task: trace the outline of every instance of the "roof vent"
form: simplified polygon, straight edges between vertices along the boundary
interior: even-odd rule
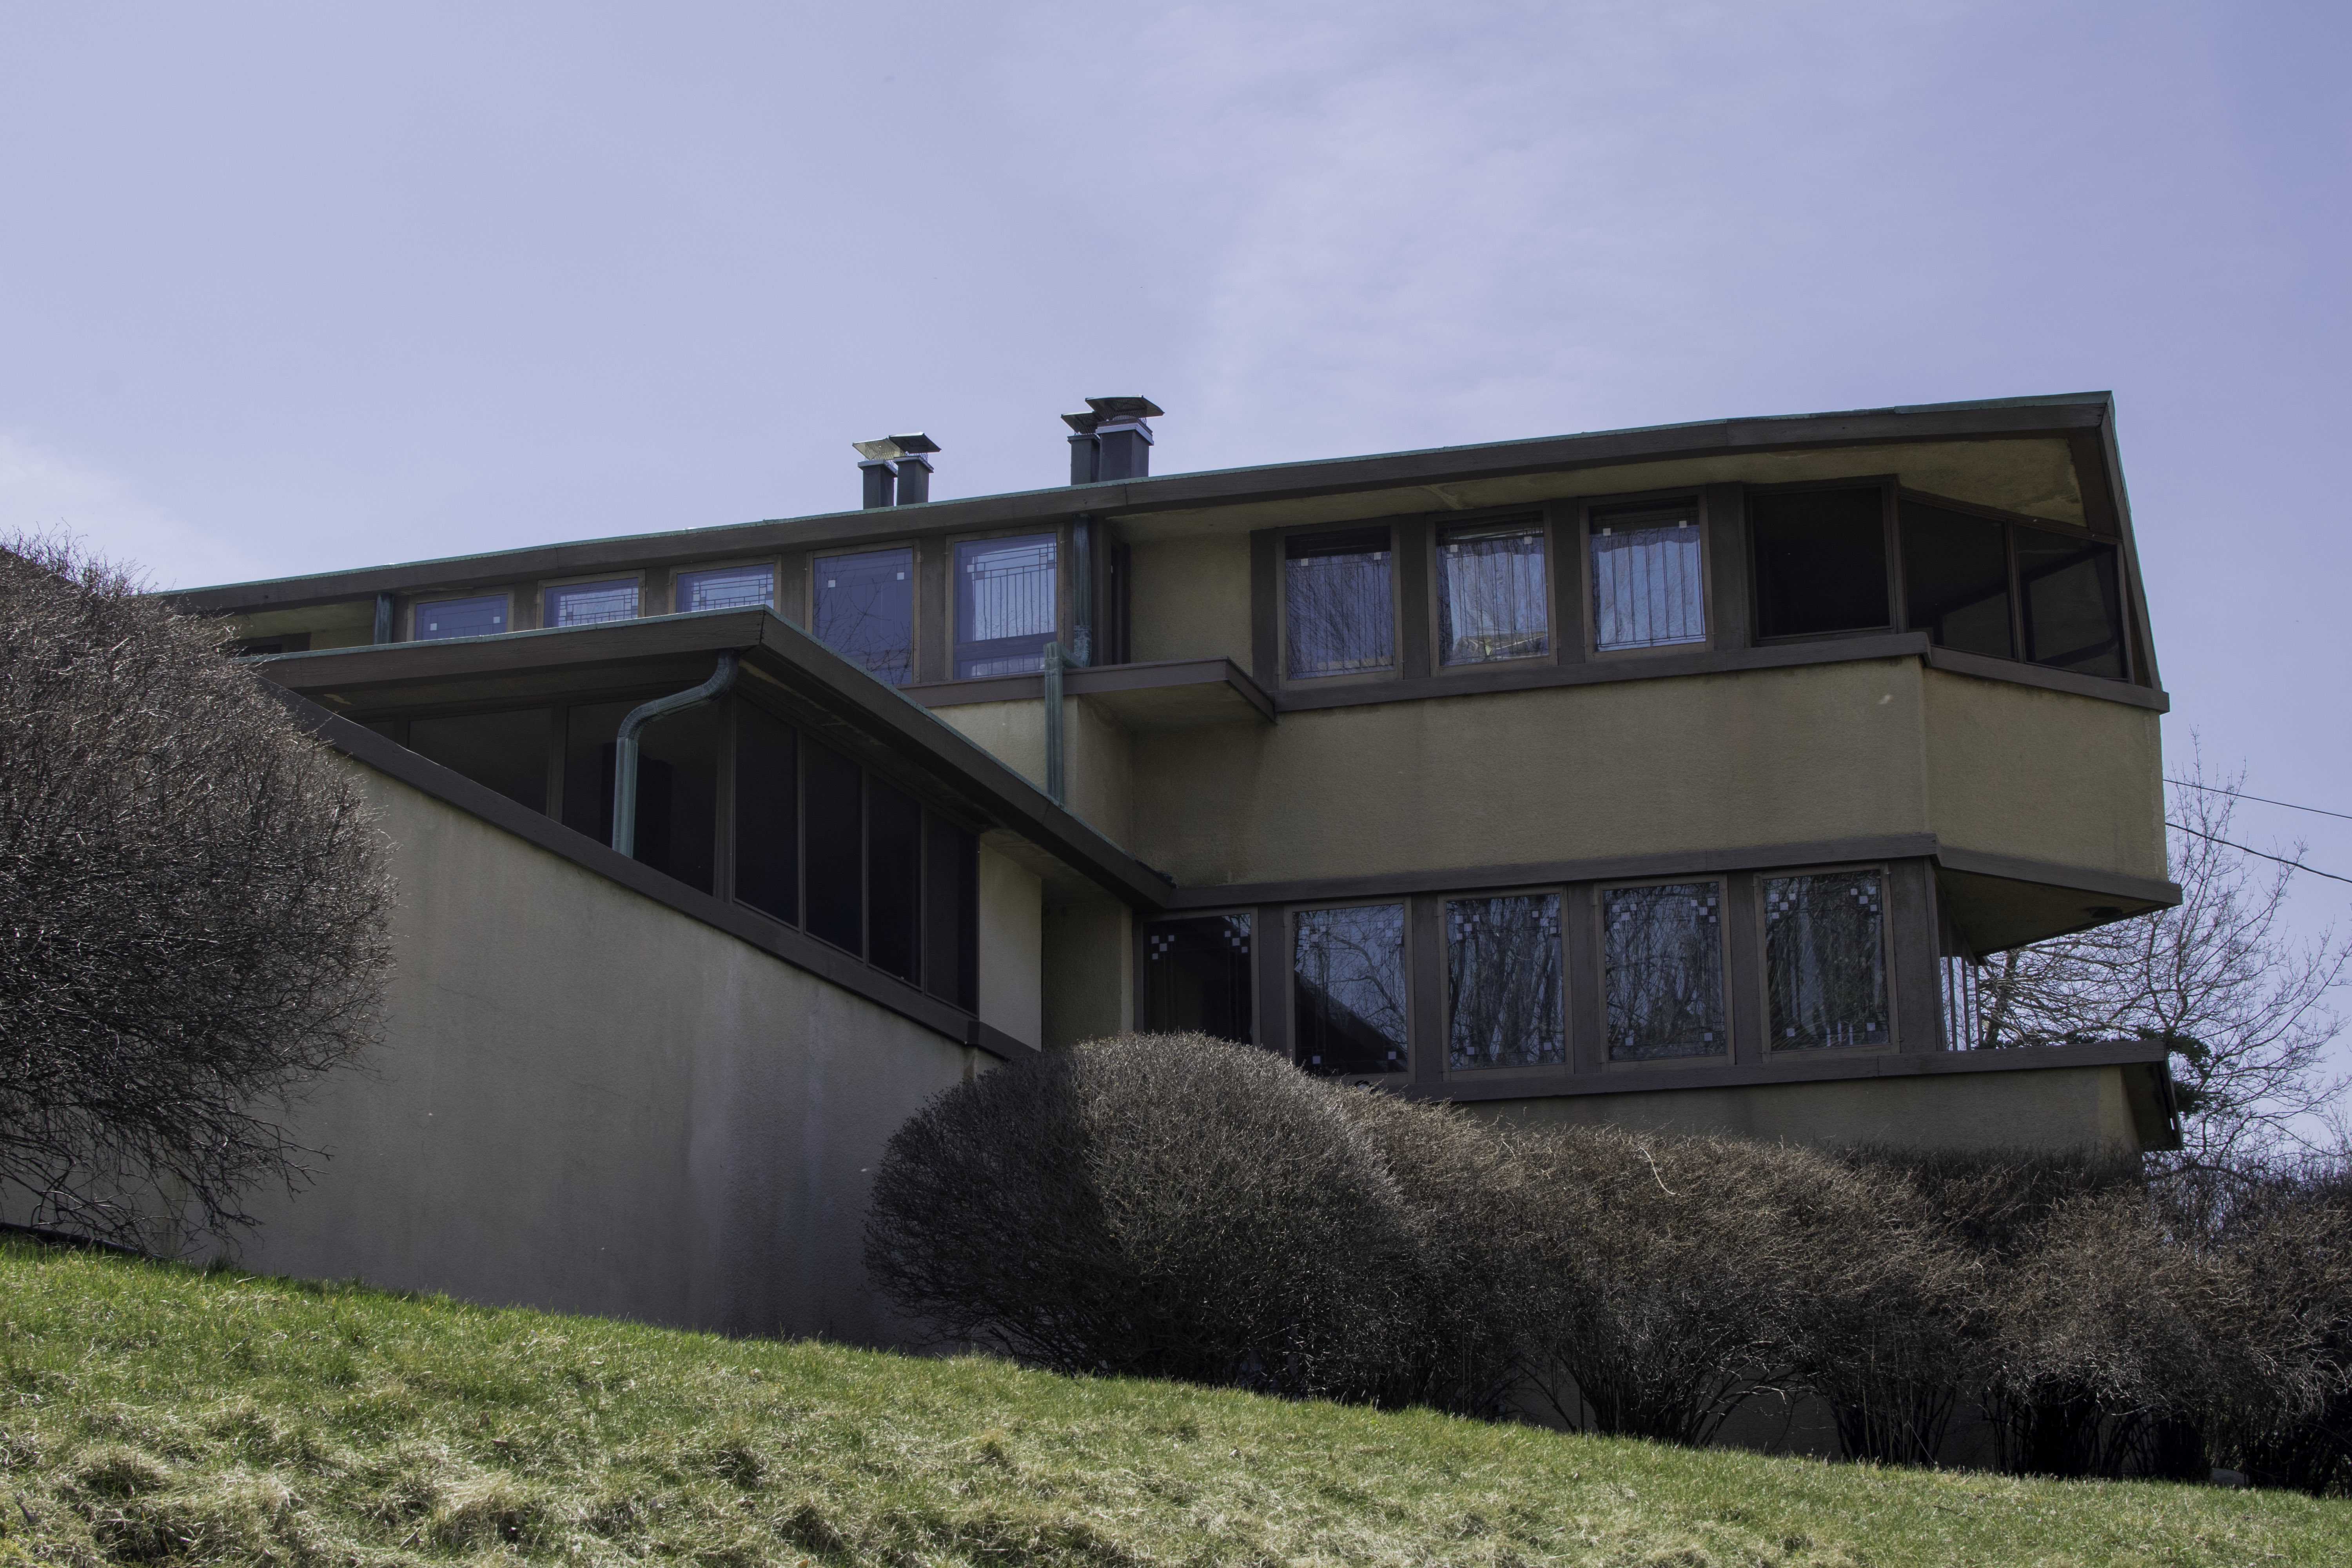
[[[863,507],[870,509],[927,502],[932,467],[926,455],[940,451],[939,445],[919,432],[852,444],[862,458],[859,466],[864,475]]]
[[[1164,416],[1164,411],[1143,396],[1087,397],[1087,411],[1063,415],[1064,422],[1071,427],[1071,484],[1147,478],[1153,437],[1146,420]]]

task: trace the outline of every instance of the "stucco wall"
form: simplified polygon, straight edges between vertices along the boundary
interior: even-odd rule
[[[1475,1103],[1465,1108],[1480,1117],[1528,1126],[1605,1124],[1681,1132],[1726,1133],[1811,1144],[1888,1143],[1923,1150],[2040,1149],[2141,1152],[2123,1075],[2122,1067],[2089,1067],[2026,1071],[1995,1071]]]
[[[1224,657],[1245,669],[1251,665],[1251,611],[1250,550],[1246,533],[1140,540],[1130,546],[1130,657],[1137,662]]]
[[[1066,808],[1122,847],[1130,844],[1134,826],[1134,798],[1129,736],[1115,719],[1086,698],[1065,698],[1064,763]],[[1045,787],[1044,703],[1039,700],[947,705],[932,710],[936,716],[1038,787]]]
[[[1042,1042],[1042,884],[1036,875],[983,846],[979,852],[979,1016],[1033,1047]]]
[[[2137,707],[1931,669],[1924,671],[1931,823],[1942,840],[1951,846],[2159,879],[2167,876],[2159,715]]]
[[[239,1253],[247,1267],[736,1332],[779,1332],[887,1342],[897,1329],[865,1285],[859,1243],[872,1167],[887,1137],[927,1099],[967,1076],[976,1052],[355,763],[382,814],[400,892],[385,1039],[365,1070],[326,1079],[294,1116],[294,1136],[328,1154],[316,1185],[298,1195],[259,1194],[260,1226]]]
[[[1913,659],[1885,660],[1626,682],[1284,713],[1279,726],[1223,726],[1135,736],[1136,854],[1190,885],[1547,861],[1924,831],[1927,822],[1919,665]]]
[[[1134,959],[1132,915],[1124,904],[1106,898],[1070,900],[1046,910],[1044,923],[1043,1044],[1055,1048],[1126,1032],[1134,1023]]]

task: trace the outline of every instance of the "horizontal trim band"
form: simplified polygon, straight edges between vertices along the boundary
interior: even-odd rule
[[[1950,870],[2116,897],[2153,906],[2170,907],[2180,902],[2180,889],[2168,881],[1945,847],[1932,832],[1543,862],[1407,870],[1394,873],[1177,888],[1171,896],[1170,913],[1394,895],[1416,895],[1688,875],[1706,875],[1839,863],[1932,858]]]
[[[1514,1074],[1508,1080],[1481,1082],[1474,1075],[1457,1074],[1430,1086],[1397,1086],[1407,1097],[1471,1102],[1802,1085],[1808,1083],[1931,1077],[1989,1072],[2058,1070],[2086,1068],[2147,1066],[2168,1071],[2168,1047],[2134,1040],[2033,1047],[1877,1053],[1766,1062],[1577,1074],[1564,1068],[1542,1073]]]

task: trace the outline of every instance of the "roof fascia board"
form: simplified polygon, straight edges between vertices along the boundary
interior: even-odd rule
[[[938,534],[1092,513],[1115,516],[1319,496],[1692,457],[1921,441],[2066,436],[2111,425],[2109,395],[2098,393],[1819,414],[1748,417],[1155,477],[706,528],[625,536],[310,575],[189,589],[168,595],[191,610],[221,613],[296,607],[387,593],[463,589],[586,573],[652,561],[688,562],[885,538]]]

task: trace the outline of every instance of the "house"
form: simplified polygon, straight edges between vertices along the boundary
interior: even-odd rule
[[[254,1266],[735,1331],[891,1336],[857,1263],[864,1193],[882,1142],[925,1099],[991,1064],[1131,1027],[1201,1029],[1258,1044],[1318,1073],[1528,1121],[1607,1121],[1809,1140],[2151,1150],[2178,1139],[2163,1047],[2131,1041],[1989,1048],[1970,976],[1986,953],[2168,906],[2156,667],[2108,396],[2091,394],[1706,423],[1154,478],[1150,403],[1108,397],[1070,416],[1068,487],[933,501],[934,443],[916,435],[862,444],[859,510],[232,585],[183,595],[236,621],[247,651],[364,778],[382,809],[402,897],[385,1044],[368,1072],[329,1079],[297,1115],[296,1134],[331,1155],[314,1187],[273,1204],[245,1253]]]

